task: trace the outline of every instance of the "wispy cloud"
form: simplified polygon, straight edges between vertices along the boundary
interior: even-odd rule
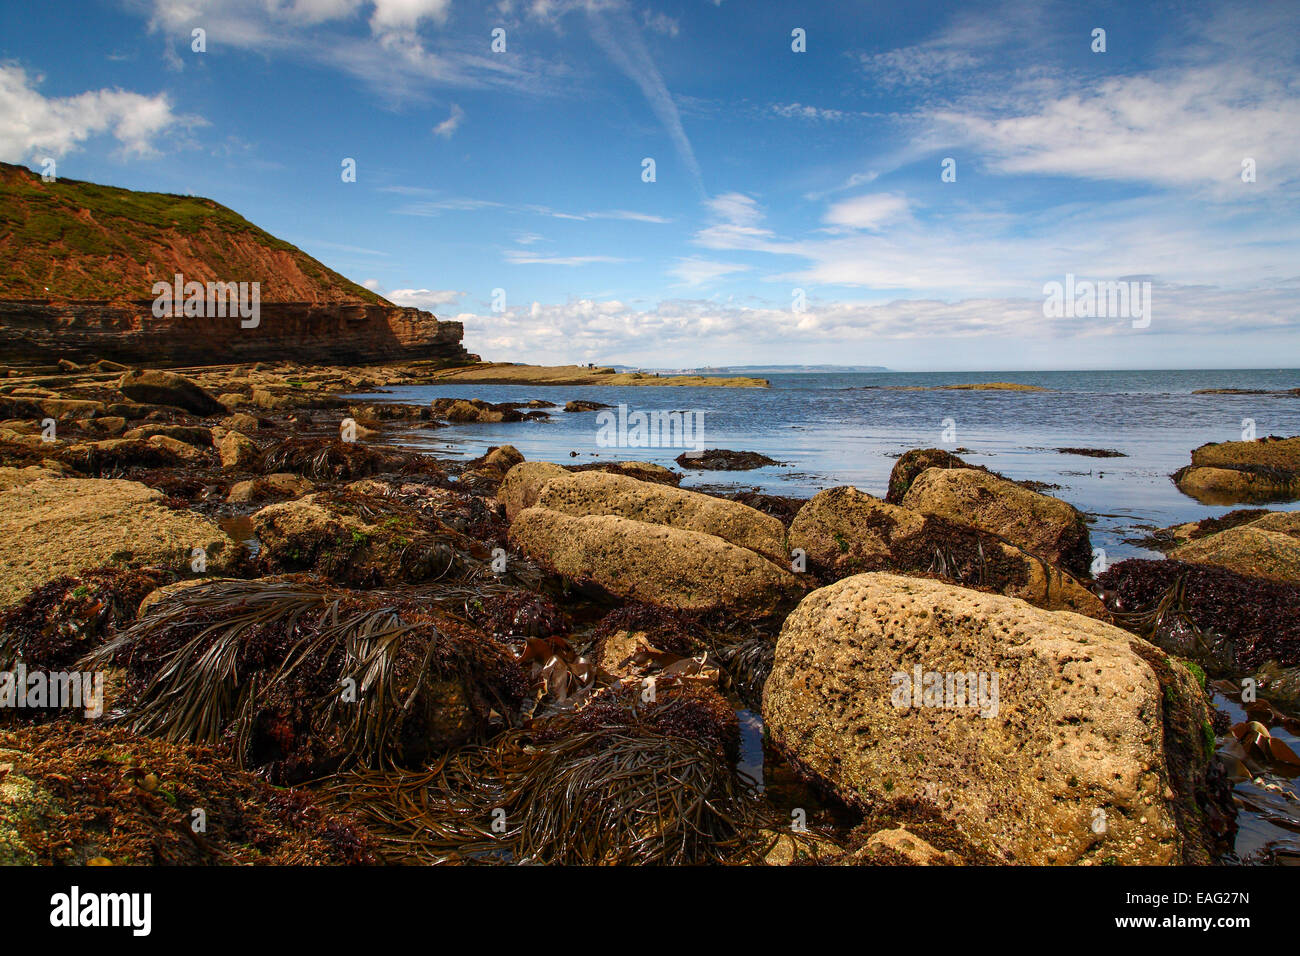
[[[460,125],[464,117],[464,112],[460,106],[453,104],[450,115],[447,118],[436,125],[433,130],[434,134],[445,138],[449,138],[453,135]]]
[[[637,85],[669,137],[695,188],[701,196],[705,193],[703,174],[691,143],[685,132],[678,109],[654,61],[636,24],[624,4],[588,3],[586,10],[592,36],[614,64]]]
[[[624,258],[599,255],[575,256],[563,256],[549,255],[522,250],[510,249],[505,252],[505,258],[508,263],[519,265],[582,266],[600,263],[622,263],[632,261]]]
[[[670,275],[676,278],[682,286],[697,286],[707,284],[725,276],[747,271],[751,268],[743,264],[722,262],[692,257],[679,259],[668,271]]]
[[[516,204],[465,197],[422,200],[400,207],[396,211],[401,214],[423,216],[436,216],[446,212],[458,212],[494,209],[513,214],[527,214],[573,221],[606,220],[618,220],[658,224],[666,224],[673,220],[658,215],[620,209],[589,211],[574,213],[536,204]],[[383,186],[383,191],[419,195],[425,192],[417,187]]]

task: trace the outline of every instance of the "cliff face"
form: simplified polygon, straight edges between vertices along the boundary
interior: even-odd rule
[[[135,191],[65,179],[47,183],[25,167],[0,163],[0,362],[48,364],[63,358],[79,362],[100,358],[137,365],[205,365],[274,360],[343,364],[422,359],[460,365],[475,360],[460,345],[464,327],[416,309],[397,307],[210,199]],[[178,273],[186,283],[258,283],[261,316],[255,327],[242,327],[239,318],[154,317],[152,308],[155,282],[172,283]]]
[[[259,325],[243,329],[239,318],[171,317],[157,318],[151,313],[152,300],[130,303],[0,300],[0,362],[52,364],[62,357],[80,363],[102,358],[138,366],[190,366],[285,360],[311,364],[345,365],[419,359],[451,365],[477,361],[462,346],[463,325],[439,320],[430,313],[412,308],[360,303],[261,303]]]

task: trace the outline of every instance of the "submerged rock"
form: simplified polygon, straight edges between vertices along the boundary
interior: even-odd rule
[[[1204,504],[1230,504],[1242,502],[1284,501],[1300,498],[1300,436],[1288,438],[1267,437],[1256,440],[1205,444],[1192,451],[1192,464],[1179,470],[1173,477],[1180,490]]]
[[[680,466],[693,469],[730,471],[755,469],[761,467],[780,464],[780,462],[760,453],[748,451],[737,451],[722,449],[706,449],[708,450],[686,452],[678,456],[675,460]]]
[[[1070,613],[1042,611],[1016,599],[980,593],[933,581],[876,573],[852,577],[808,595],[784,623],[764,693],[763,713],[773,741],[803,773],[826,786],[849,805],[864,809],[913,804],[936,812],[971,843],[1004,861],[1026,864],[1073,863],[1166,864],[1210,862],[1212,841],[1206,813],[1220,812],[1206,783],[1213,737],[1206,737],[1210,713],[1196,678],[1156,648],[1108,624]]]
[[[1088,575],[1092,556],[1088,529],[1083,517],[1075,508],[1060,499],[1029,490],[1005,479],[981,470],[930,468],[917,477],[903,499],[904,507],[990,532],[1072,573]]]

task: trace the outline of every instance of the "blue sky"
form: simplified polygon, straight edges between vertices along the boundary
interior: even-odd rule
[[[899,369],[1271,367],[1300,365],[1300,4],[1050,3],[785,4],[760,0],[544,0],[470,3],[465,0],[53,0],[39,7],[7,3],[0,14],[0,159],[34,166],[51,155],[62,177],[212,197],[388,298],[466,322],[466,345],[490,359],[538,362],[623,362],[655,367],[784,363],[873,364]],[[1151,325],[1140,329],[1124,318],[1045,318],[1043,285],[1066,278],[1151,281]],[[357,182],[342,182],[343,159],[356,159]],[[193,29],[205,30],[206,52],[192,51]],[[505,30],[505,52],[491,50],[493,29]],[[956,181],[942,181],[943,160],[955,159]],[[655,159],[655,182],[642,181],[644,158]],[[792,30],[805,31],[806,52],[793,51]],[[1242,182],[1243,160],[1254,160],[1255,182]],[[1105,29],[1105,52],[1093,52],[1095,28]]]

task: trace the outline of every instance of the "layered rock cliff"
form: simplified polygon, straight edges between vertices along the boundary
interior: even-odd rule
[[[453,366],[478,360],[462,348],[463,325],[458,322],[441,321],[426,311],[383,304],[353,303],[262,303],[257,328],[242,328],[240,318],[154,317],[151,300],[127,303],[0,299],[0,363],[49,365],[64,357],[80,364],[100,358],[138,366],[175,367],[286,360],[309,364],[351,365],[403,360],[430,360]]]
[[[25,167],[0,163],[0,362],[49,364],[63,357],[78,362],[101,358],[138,365],[203,365],[270,360],[350,364],[423,359],[452,365],[476,360],[461,347],[463,326],[417,309],[397,307],[210,199],[135,191],[69,180],[46,182]],[[261,312],[255,324],[232,317],[155,316],[153,284],[173,281],[178,274],[188,283],[258,283]]]

